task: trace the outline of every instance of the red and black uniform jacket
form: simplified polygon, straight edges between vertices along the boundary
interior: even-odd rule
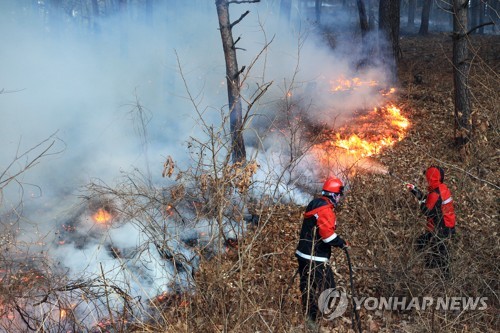
[[[296,256],[301,259],[322,262],[327,262],[331,255],[331,246],[342,246],[343,240],[335,233],[336,225],[336,217],[334,211],[334,207],[331,201],[326,197],[319,197],[310,202],[306,209],[300,234],[300,239],[296,251]]]
[[[430,232],[434,232],[439,235],[446,236],[455,233],[455,226],[456,218],[454,210],[453,201],[450,191],[446,185],[440,181],[440,177],[435,173],[427,177],[429,193],[424,197],[418,189],[412,191],[417,197],[421,201],[420,208],[423,213],[427,218],[427,224],[426,229]]]

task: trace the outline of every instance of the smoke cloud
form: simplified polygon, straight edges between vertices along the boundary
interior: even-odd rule
[[[23,202],[22,224],[12,227],[17,237],[28,243],[36,243],[43,236],[45,252],[74,277],[101,275],[103,271],[134,295],[147,299],[168,290],[174,276],[175,267],[165,262],[138,226],[130,221],[121,221],[112,228],[97,227],[91,220],[92,211],[81,203],[82,187],[96,178],[112,187],[125,174],[136,170],[150,178],[151,183],[160,187],[168,182],[160,176],[166,156],[172,156],[181,168],[191,164],[186,141],[191,137],[203,138],[198,116],[193,108],[196,104],[206,123],[221,126],[220,109],[226,106],[225,67],[215,7],[212,2],[198,1],[194,7],[157,4],[152,23],[141,20],[133,6],[125,16],[114,15],[99,18],[96,29],[90,29],[83,23],[82,12],[53,13],[44,7],[3,1],[0,5],[1,52],[0,103],[2,118],[0,125],[0,174],[23,152],[30,151],[7,170],[6,176],[13,175],[54,141],[50,155],[2,189],[0,219],[6,226],[12,217],[12,208]],[[247,66],[244,95],[249,100],[259,85],[273,81],[268,92],[251,111],[254,116],[248,136],[249,152],[262,165],[257,178],[265,182],[277,182],[275,193],[286,193],[291,201],[306,202],[309,197],[306,191],[289,192],[296,187],[289,183],[300,173],[303,183],[313,183],[316,176],[312,171],[315,161],[309,156],[304,156],[292,172],[282,177],[282,168],[291,152],[285,137],[261,131],[279,118],[280,107],[289,87],[300,100],[300,109],[307,109],[307,119],[314,123],[335,125],[338,119],[377,103],[378,96],[373,89],[361,89],[349,94],[332,94],[332,85],[337,79],[357,76],[364,81],[382,81],[387,75],[384,69],[373,67],[359,72],[357,65],[365,58],[359,45],[340,42],[334,50],[316,34],[315,28],[294,13],[291,24],[276,19],[279,1],[268,1],[264,3],[231,7],[232,20],[237,19],[247,8],[251,12],[234,30],[235,37],[240,36],[239,66]],[[194,255],[172,236],[170,246],[191,261]],[[61,242],[61,225],[70,223],[78,227],[78,232]],[[127,269],[110,252],[108,245],[123,250]],[[188,286],[188,270],[177,283]],[[182,236],[183,228],[174,226],[170,233]],[[250,133],[263,135],[259,140]],[[149,245],[137,252],[142,244]],[[35,146],[47,139],[41,147]]]

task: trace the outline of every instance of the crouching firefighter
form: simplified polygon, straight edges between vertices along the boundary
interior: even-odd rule
[[[425,196],[414,184],[405,184],[410,191],[419,201],[420,205],[420,209],[427,218],[426,230],[417,240],[416,245],[417,251],[422,251],[426,250],[425,264],[427,268],[441,268],[445,277],[450,277],[449,265],[450,261],[449,246],[449,240],[455,232],[455,226],[456,218],[451,193],[444,181],[444,171],[441,167],[435,166],[431,166],[424,172],[428,185],[428,192]]]
[[[309,203],[303,216],[303,222],[300,233],[300,239],[295,253],[298,261],[298,272],[300,275],[300,280],[301,300],[304,312],[307,316],[307,323],[311,326],[315,325],[318,318],[318,298],[322,291],[331,288],[335,288],[335,284],[333,272],[329,265],[329,261],[332,247],[344,248],[349,244],[336,234],[336,219],[335,210],[343,194],[344,187],[342,181],[337,178],[328,178],[325,182],[322,188],[322,196],[314,199]]]

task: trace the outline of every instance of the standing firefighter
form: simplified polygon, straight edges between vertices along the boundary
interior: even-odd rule
[[[310,327],[314,327],[318,316],[318,298],[322,291],[331,288],[335,288],[335,284],[333,272],[328,263],[331,255],[331,246],[344,248],[349,245],[339,236],[335,233],[336,227],[336,221],[335,208],[338,204],[343,193],[344,186],[341,180],[337,178],[328,178],[325,182],[322,189],[322,196],[314,199],[309,203],[303,216],[303,222],[300,234],[300,239],[296,251],[296,256],[298,261],[300,278],[300,288],[302,295],[302,304],[304,312],[307,314],[307,322]]]
[[[428,185],[428,194],[424,195],[415,185],[411,184],[406,185],[411,192],[419,200],[421,212],[427,217],[426,232],[417,238],[417,250],[422,251],[428,248],[428,252],[425,263],[427,268],[441,268],[445,276],[449,277],[449,263],[450,259],[447,241],[455,232],[455,220],[456,220],[451,192],[444,183],[444,171],[441,167],[435,166],[431,166],[424,172]]]

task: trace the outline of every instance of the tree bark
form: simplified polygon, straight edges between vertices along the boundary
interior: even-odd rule
[[[96,17],[100,16],[99,15],[99,11],[98,0],[91,0],[92,15]]]
[[[240,94],[240,72],[238,67],[235,43],[232,34],[232,26],[229,14],[229,4],[228,0],[216,0],[216,5],[223,48],[226,66],[226,76],[230,117],[230,127],[232,143],[232,159],[233,163],[245,161],[246,157],[246,153],[243,135],[242,112],[242,106]]]
[[[315,14],[316,22],[319,23],[320,23],[321,19],[321,14],[322,0],[315,0]]]
[[[289,22],[291,17],[291,9],[292,1],[290,0],[281,0],[280,7],[280,12],[281,18],[286,20],[286,22]]]
[[[152,26],[153,24],[153,0],[146,0],[145,5],[145,16],[146,24]]]
[[[360,20],[360,24],[361,32],[362,36],[364,37],[369,30],[368,19],[367,17],[365,5],[363,0],[357,0],[358,11]]]
[[[482,0],[479,4],[479,25],[485,23],[485,18],[486,4],[486,0]],[[484,34],[484,26],[481,26],[478,31],[479,34]]]
[[[408,7],[408,13],[407,28],[411,30],[413,30],[415,25],[414,21],[415,17],[416,7],[416,0],[409,0]]]
[[[399,45],[400,10],[400,0],[380,0],[379,5],[379,29],[381,36],[384,40],[380,47],[379,45],[381,59],[391,71],[392,75],[391,79],[392,83],[397,82],[397,71],[399,59],[399,54],[400,50]],[[385,45],[384,41],[388,41],[389,45],[385,47],[382,45]]]
[[[92,0],[91,3],[92,13],[91,24],[91,28],[93,32],[98,33],[100,32],[98,21],[99,15],[100,17],[99,9],[98,0]]]
[[[468,84],[468,75],[470,67],[467,40],[467,10],[468,0],[453,0],[453,67],[454,89],[454,98],[455,106],[454,110],[455,120],[454,124],[455,134],[455,141],[458,145],[462,146],[469,142],[471,138],[473,129],[471,117],[471,109],[470,94]]]
[[[479,10],[479,1],[481,0],[470,0],[470,8],[468,12],[469,18],[469,30],[470,30],[478,26]]]
[[[119,0],[118,5],[119,14],[120,36],[120,51],[122,56],[124,56],[128,55],[128,36],[126,27],[128,23],[127,20],[128,20],[127,13],[128,10],[127,5],[127,1],[125,0]]]
[[[48,2],[49,7],[48,8],[49,10],[47,11],[48,15],[48,25],[50,32],[51,33],[55,36],[59,36],[59,31],[60,13],[62,10],[62,0],[50,0],[50,2]]]
[[[427,35],[429,30],[429,21],[432,4],[432,0],[424,0],[421,17],[421,23],[419,33],[421,35]]]
[[[500,1],[492,1],[494,2],[489,2],[488,7],[488,18],[494,23],[491,27],[491,31],[494,35],[498,30],[498,26],[500,25],[500,19],[499,15],[500,11]]]
[[[368,14],[369,26],[369,30],[371,31],[375,30],[376,25],[375,12],[374,6],[375,8],[375,0],[368,0]]]

